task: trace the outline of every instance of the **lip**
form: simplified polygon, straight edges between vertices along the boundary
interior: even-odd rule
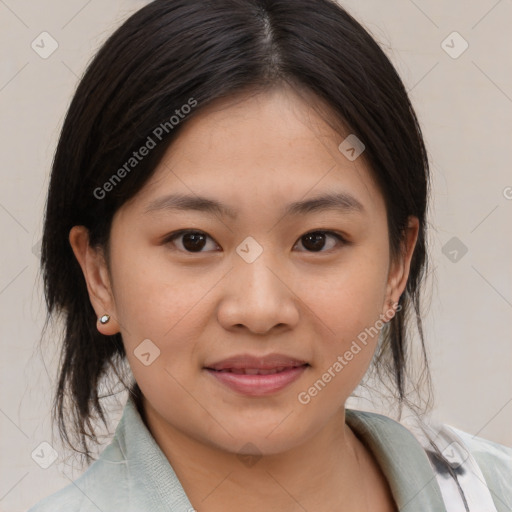
[[[248,354],[241,354],[227,358],[214,363],[205,365],[205,368],[216,370],[237,369],[244,369],[248,368],[253,369],[260,369],[264,370],[268,369],[272,369],[280,367],[294,367],[303,365],[308,363],[305,360],[293,358],[282,354],[271,354],[264,356],[255,356]]]
[[[273,354],[259,357],[246,354],[242,354],[219,361],[205,366],[204,370],[224,385],[241,394],[249,396],[266,396],[282,390],[299,378],[309,365],[306,361],[279,354]]]

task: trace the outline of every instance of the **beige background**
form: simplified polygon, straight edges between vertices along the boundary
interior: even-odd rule
[[[470,433],[512,446],[512,338],[511,334],[512,292],[512,175],[510,171],[512,111],[511,27],[512,2],[505,0],[462,1],[352,0],[341,3],[377,37],[405,80],[423,128],[431,160],[434,188],[430,219],[431,262],[433,270],[431,307],[425,321],[436,393],[435,417]],[[57,352],[49,344],[41,354],[37,347],[44,316],[44,305],[38,273],[37,245],[41,236],[42,216],[51,161],[62,120],[78,79],[89,59],[115,27],[146,2],[122,0],[58,0],[34,2],[29,0],[0,0],[0,66],[1,157],[0,221],[3,249],[0,253],[0,338],[2,343],[0,417],[0,511],[20,512],[77,477],[81,471],[73,471],[69,457],[60,449],[50,427],[50,407]],[[57,448],[59,459],[47,469],[40,468],[30,455],[44,440]],[[58,42],[58,49],[47,59],[41,58],[30,45],[45,30]],[[468,42],[468,49],[455,59],[444,50],[441,43],[455,30]],[[467,253],[454,262],[453,247],[443,248],[454,237],[467,247]],[[446,39],[452,53],[464,48],[458,35]],[[113,417],[114,428],[118,417],[119,409]]]

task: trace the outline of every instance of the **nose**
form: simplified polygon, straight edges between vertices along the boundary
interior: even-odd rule
[[[218,320],[226,330],[233,330],[245,328],[254,334],[266,334],[273,329],[293,329],[300,319],[299,300],[293,289],[293,283],[287,282],[286,275],[282,267],[277,264],[275,259],[267,256],[265,250],[254,262],[249,263],[241,259],[235,262],[235,266],[225,279],[222,299],[217,312]]]

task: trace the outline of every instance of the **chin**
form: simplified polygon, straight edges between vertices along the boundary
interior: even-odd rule
[[[228,433],[220,428],[215,429],[216,436],[211,430],[206,439],[207,443],[218,449],[239,455],[250,455],[255,456],[274,455],[286,452],[303,443],[309,436],[305,424],[299,428],[291,421],[286,426],[287,420],[283,421],[286,415],[271,421],[265,420],[247,422],[237,421],[226,422]]]

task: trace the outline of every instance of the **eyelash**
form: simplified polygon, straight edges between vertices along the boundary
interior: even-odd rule
[[[212,240],[216,243],[213,238],[203,231],[191,229],[184,229],[172,233],[163,240],[163,244],[169,244],[173,243],[175,239],[187,234],[199,234],[204,235]],[[349,243],[342,235],[336,232],[328,230],[313,230],[302,235],[298,240],[294,246],[305,236],[313,234],[323,234],[330,235],[337,239],[339,246],[348,245]],[[337,249],[335,247],[326,251],[322,250],[318,251],[299,251],[312,254],[321,253],[330,253]],[[198,251],[196,252],[176,249],[187,254],[201,254],[209,251]]]

